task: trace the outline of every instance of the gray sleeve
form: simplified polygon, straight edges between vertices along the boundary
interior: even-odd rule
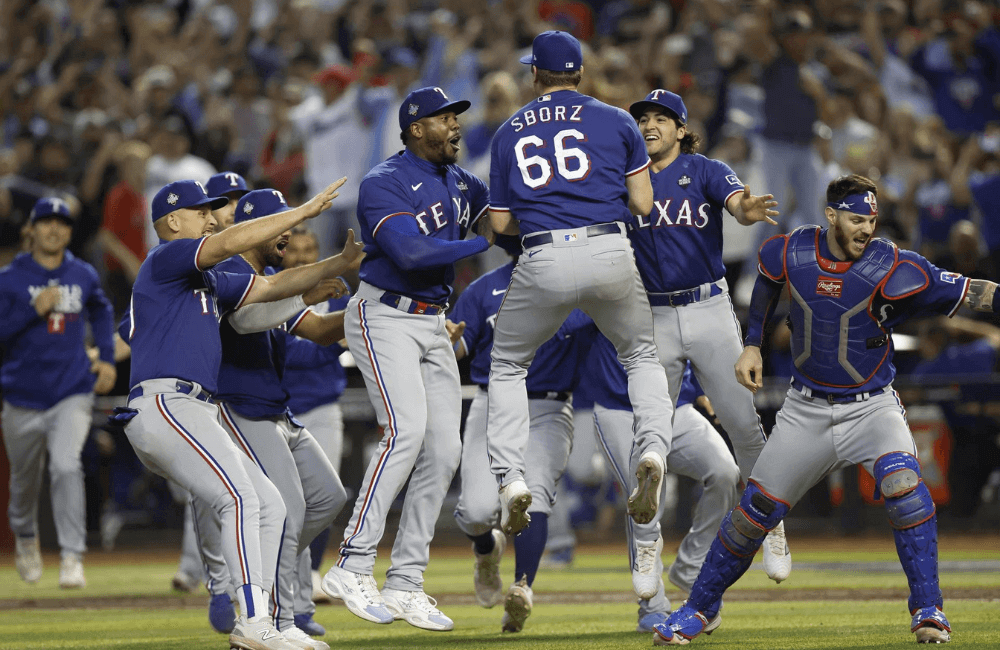
[[[240,334],[246,334],[264,331],[280,326],[307,308],[301,295],[276,301],[255,303],[244,306],[231,313],[227,318],[235,331]]]

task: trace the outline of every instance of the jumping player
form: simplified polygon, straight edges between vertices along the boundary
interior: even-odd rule
[[[44,456],[48,452],[53,516],[61,552],[59,587],[76,589],[86,585],[81,556],[86,551],[85,498],[81,453],[90,430],[94,393],[107,394],[115,382],[112,306],[103,293],[95,268],[68,252],[74,221],[67,203],[57,197],[38,199],[29,215],[31,251],[22,253],[0,272],[0,345],[2,349],[0,380],[3,395],[2,424],[4,444],[11,468],[8,516],[16,540],[15,563],[22,580],[31,584],[40,580],[43,569],[38,540],[37,511]],[[87,356],[85,342],[89,321],[100,358],[92,363]]]
[[[406,149],[372,169],[361,182],[358,214],[367,253],[360,270],[361,285],[347,307],[346,337],[363,376],[384,437],[368,467],[335,565],[326,573],[322,585],[327,594],[343,600],[351,612],[368,621],[390,624],[396,617],[428,630],[451,630],[454,625],[423,591],[423,577],[435,524],[461,456],[460,424],[461,392],[458,368],[445,325],[444,313],[454,278],[454,261],[485,251],[493,240],[482,236],[462,240],[488,208],[488,192],[484,182],[456,165],[461,135],[457,116],[471,106],[467,100],[451,101],[440,88],[428,87],[411,91],[399,109],[399,122]],[[409,484],[383,590],[380,595],[373,574],[377,545],[382,537],[389,507],[409,477]]]
[[[680,96],[658,88],[630,106],[630,112],[637,122],[651,160],[650,173],[655,202],[651,212],[637,216],[630,237],[653,314],[654,333],[660,361],[665,368],[675,403],[688,360],[733,444],[743,480],[747,479],[766,440],[750,394],[741,391],[731,368],[742,351],[740,326],[734,314],[726,280],[722,254],[724,208],[746,227],[763,220],[773,225],[776,204],[770,195],[754,196],[725,163],[696,154],[701,138],[688,130],[686,108]],[[767,537],[763,564],[768,576],[780,583],[791,571],[791,558],[785,539],[782,522]]]
[[[525,482],[525,449],[530,434],[525,377],[538,346],[553,336],[571,311],[577,307],[592,317],[599,329],[612,340],[629,377],[629,394],[636,411],[635,441],[629,470],[638,479],[629,498],[629,512],[635,521],[648,524],[656,514],[670,436],[672,411],[666,376],[657,359],[651,312],[624,228],[633,213],[648,214],[653,206],[645,146],[633,119],[626,113],[576,91],[582,77],[582,54],[579,42],[567,32],[547,31],[535,37],[531,55],[520,60],[531,65],[536,99],[517,111],[495,134],[491,151],[490,220],[495,233],[522,235],[523,250],[496,320],[490,382],[488,450],[501,493],[501,529],[508,534],[518,534],[530,521],[531,492]]]
[[[920,313],[954,314],[963,304],[977,311],[994,311],[998,284],[939,269],[917,254],[872,236],[878,220],[877,189],[872,180],[854,174],[833,180],[828,187],[825,215],[830,227],[805,226],[766,241],[759,250],[759,275],[754,289],[745,349],[734,368],[741,384],[754,393],[763,385],[760,342],[781,291],[789,294],[793,379],[771,435],[760,455],[738,506],[725,518],[687,602],[654,630],[654,644],[685,644],[705,630],[706,622],[716,615],[724,591],[747,570],[767,531],[774,527],[807,490],[832,470],[859,463],[876,478],[876,494],[884,497],[898,555],[910,588],[911,629],[919,643],[941,643],[950,641],[950,626],[943,612],[943,599],[938,580],[936,510],[928,489],[922,481],[914,442],[897,393],[892,388],[892,327]]]
[[[501,506],[488,465],[489,459],[486,448],[490,353],[493,343],[493,324],[514,270],[514,261],[479,277],[462,293],[450,318],[466,325],[456,348],[456,358],[471,356],[470,378],[481,388],[473,400],[465,425],[460,469],[461,489],[455,514],[459,526],[473,542],[475,561],[474,585],[477,603],[484,607],[492,607],[503,598],[504,608],[501,629],[505,632],[520,632],[533,607],[533,584],[548,536],[548,519],[556,498],[557,484],[565,469],[573,442],[573,417],[572,394],[595,334],[592,320],[577,309],[572,312],[553,337],[539,348],[526,380],[530,426],[526,452],[533,462],[526,470],[525,479],[532,496],[532,525],[514,538],[515,562],[514,578],[504,598],[498,564],[506,545],[506,537],[497,527]]]
[[[223,552],[242,612],[229,639],[231,646],[252,650],[297,648],[274,628],[265,603],[274,578],[262,570],[275,565],[285,507],[268,479],[250,480],[261,471],[232,442],[219,423],[219,412],[213,402],[221,356],[219,316],[244,304],[282,299],[303,293],[323,277],[339,276],[360,254],[360,246],[350,241],[341,254],[318,264],[270,278],[259,276],[234,276],[212,270],[213,265],[268,241],[327,208],[345,179],[341,179],[298,209],[247,222],[213,235],[216,223],[210,212],[226,199],[209,197],[200,182],[179,180],[160,189],[151,205],[154,229],[163,242],[149,253],[139,272],[132,294],[129,340],[132,350],[129,408],[120,414],[127,435],[141,461],[152,471],[170,479],[216,509],[221,519]]]

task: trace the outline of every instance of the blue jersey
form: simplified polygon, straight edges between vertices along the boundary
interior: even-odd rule
[[[611,341],[602,334],[598,334],[595,340],[580,382],[580,389],[593,397],[594,402],[607,409],[633,411],[628,392],[627,374],[617,357],[617,353]],[[690,362],[688,362],[682,380],[676,406],[678,408],[686,404],[693,403],[703,392],[692,372]]]
[[[514,266],[512,262],[481,276],[462,293],[449,317],[454,322],[466,321],[466,327],[462,339],[471,358],[470,377],[475,384],[487,386],[489,379],[495,320],[511,277]],[[527,375],[526,384],[528,392],[572,391],[577,384],[580,368],[587,354],[597,329],[592,320],[580,310],[573,310],[554,336],[539,347]]]
[[[743,183],[725,163],[696,154],[682,154],[666,168],[651,175],[654,197],[654,207],[650,215],[638,215],[629,236],[635,252],[636,263],[648,292],[663,293],[688,289],[721,279],[726,271],[722,258],[724,209],[729,198],[743,190]]]
[[[284,413],[287,406],[288,395],[282,385],[286,340],[282,334],[273,330],[243,334],[237,333],[228,319],[224,319],[220,328],[222,355],[218,376],[218,390],[215,397],[243,416],[249,418],[275,417]],[[217,264],[214,270],[227,273],[237,277],[256,276],[254,268],[242,256],[234,256]]]
[[[768,278],[787,287],[790,298],[789,319],[791,330],[792,377],[812,389],[834,395],[846,395],[877,390],[890,384],[896,374],[892,359],[891,328],[916,315],[938,313],[953,315],[961,305],[968,290],[969,280],[959,274],[941,270],[913,251],[899,250],[890,242],[876,238],[871,241],[860,258],[854,262],[837,261],[831,254],[827,244],[827,230],[813,225],[766,240],[760,251],[760,270]],[[751,322],[747,329],[756,333],[762,324]]]
[[[443,240],[454,241],[463,239],[488,207],[488,190],[482,180],[456,165],[441,166],[422,159],[407,150],[372,168],[364,178],[359,189],[358,217],[366,255],[360,266],[360,278],[371,285],[418,300],[436,304],[445,304],[451,294],[455,268],[452,263],[409,271],[402,270],[377,243],[376,235],[387,220],[393,218],[415,219],[422,235]]]
[[[61,265],[52,271],[40,266],[29,253],[22,253],[0,272],[0,340],[3,350],[0,384],[4,400],[21,407],[42,410],[49,408],[68,396],[92,391],[95,380],[85,348],[88,321],[102,360],[114,364],[113,319],[112,307],[103,293],[95,268],[66,251]],[[32,303],[35,296],[51,285],[59,285],[60,298],[46,318],[39,317]]]
[[[219,324],[223,315],[240,307],[253,286],[256,275],[233,275],[213,269],[203,270],[198,264],[198,254],[205,239],[180,239],[161,243],[152,249],[141,266],[133,288],[130,310],[125,322],[132,351],[130,387],[146,380],[161,378],[177,378],[197,383],[210,393],[216,392],[222,353]]]
[[[631,218],[625,181],[626,177],[643,171],[650,164],[643,139],[633,118],[624,111],[572,90],[560,90],[540,97],[523,107],[501,126],[494,137],[491,151],[490,208],[497,211],[510,211],[519,222],[522,236],[539,231],[574,228],[612,221],[627,221]]]
[[[282,383],[288,395],[288,408],[295,414],[305,413],[323,405],[337,402],[347,385],[346,372],[338,360],[344,349],[338,344],[322,346],[308,340],[295,336],[295,329],[304,313],[291,320],[287,326],[285,352],[285,366]],[[344,309],[350,298],[346,295],[314,306],[310,309],[320,315]]]

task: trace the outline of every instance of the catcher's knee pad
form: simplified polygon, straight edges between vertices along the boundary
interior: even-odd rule
[[[936,511],[935,506],[928,489],[920,477],[920,467],[916,458],[910,454],[902,452],[892,452],[881,457],[875,462],[874,469],[877,488],[885,498],[885,504],[891,525],[898,529],[906,529],[914,527],[933,517]]]
[[[719,534],[720,540],[731,552],[741,557],[752,556],[760,547],[766,534],[782,520],[790,508],[787,504],[771,497],[762,491],[756,483],[750,482],[743,494],[738,506],[726,516],[722,523]]]

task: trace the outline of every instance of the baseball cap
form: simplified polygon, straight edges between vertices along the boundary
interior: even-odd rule
[[[151,213],[154,222],[173,211],[185,208],[194,208],[209,205],[213,211],[228,204],[228,199],[224,197],[211,197],[201,183],[191,180],[183,180],[169,183],[158,191],[152,200]]]
[[[234,172],[221,172],[210,177],[206,184],[206,191],[211,196],[223,196],[235,192],[240,192],[241,196],[250,191],[244,178],[240,175]]]
[[[234,222],[238,223],[291,210],[281,192],[273,189],[261,189],[248,192],[238,201],[234,215]]]
[[[327,84],[336,82],[342,86],[346,86],[355,79],[354,71],[350,68],[343,65],[335,64],[327,67],[314,76],[314,80],[320,84]]]
[[[440,87],[423,87],[409,93],[403,102],[399,110],[399,123],[401,131],[406,131],[412,123],[429,116],[443,112],[452,111],[457,115],[465,111],[471,106],[471,102],[464,100],[451,101]]]
[[[682,98],[678,95],[672,92],[662,89],[656,89],[649,93],[645,99],[631,104],[629,108],[629,112],[636,120],[640,119],[649,108],[659,108],[664,109],[675,117],[683,126],[687,121],[687,112]]]
[[[542,33],[535,37],[532,48],[532,54],[520,58],[520,63],[533,65],[540,69],[555,71],[567,71],[579,70],[582,65],[582,53],[581,46],[578,40],[570,34],[563,31],[551,30]]]
[[[36,201],[29,215],[29,220],[32,225],[40,220],[53,217],[61,219],[72,225],[74,220],[67,202],[57,197],[45,197]]]

